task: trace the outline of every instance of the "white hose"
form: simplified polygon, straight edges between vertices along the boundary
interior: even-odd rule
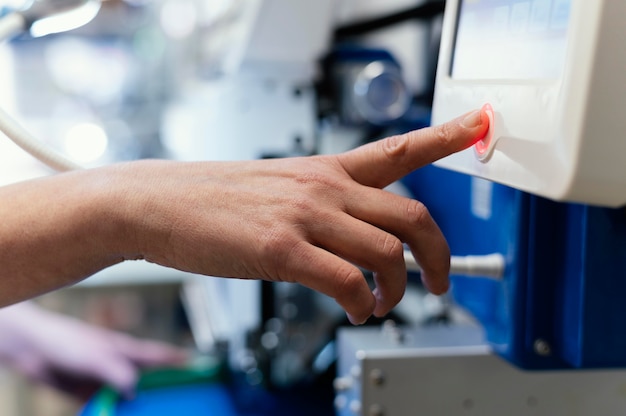
[[[504,277],[505,265],[505,260],[503,254],[495,253],[496,254],[464,256],[451,256],[450,269],[450,275],[460,275],[468,277],[481,277],[499,280]],[[416,272],[421,272],[421,268],[410,251],[405,250],[404,254],[407,271]]]
[[[0,107],[0,130],[15,143],[24,150],[54,170],[61,172],[82,169],[80,165],[74,162],[52,148],[38,140],[26,130]]]
[[[22,15],[18,13],[12,13],[0,19],[0,42],[10,39],[20,33],[25,29],[25,21]]]
[[[81,169],[81,166],[67,158],[46,144],[39,141],[0,107],[0,131],[4,134],[24,150],[51,168],[59,172]],[[17,13],[12,13],[0,19],[0,42],[7,40],[22,32],[25,26],[25,21],[21,14]]]

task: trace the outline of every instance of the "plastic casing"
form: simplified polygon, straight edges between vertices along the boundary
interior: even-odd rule
[[[569,201],[614,207],[626,205],[626,24],[626,2],[619,0],[572,0],[571,6],[565,66],[561,78],[552,80],[455,80],[450,75],[460,0],[448,0],[445,13],[434,100],[432,120],[433,124],[439,124],[489,102],[494,110],[493,138],[489,156],[480,161],[472,148],[436,162],[442,167],[484,178],[558,201]]]

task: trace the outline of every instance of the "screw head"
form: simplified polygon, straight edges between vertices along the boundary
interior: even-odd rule
[[[380,369],[374,369],[370,371],[369,378],[372,385],[377,386],[382,386],[385,382],[385,376],[384,372]]]
[[[551,348],[550,344],[546,341],[542,339],[538,339],[534,342],[533,346],[535,353],[541,356],[545,357],[551,355]]]

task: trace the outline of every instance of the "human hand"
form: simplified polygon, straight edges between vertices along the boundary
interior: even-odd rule
[[[49,385],[84,400],[92,396],[95,391],[104,384],[108,384],[126,396],[131,396],[138,377],[138,370],[143,367],[181,365],[187,359],[187,354],[183,351],[159,342],[139,340],[124,334],[89,325],[73,318],[44,310],[31,303],[21,303],[0,310],[0,359],[17,370],[31,380]]]
[[[443,125],[384,139],[338,155],[237,162],[203,162],[139,161],[67,173],[0,187],[1,251],[0,305],[8,305],[75,282],[121,261],[142,258],[162,265],[205,275],[296,282],[331,296],[344,308],[353,323],[363,323],[371,314],[382,316],[389,312],[403,296],[406,280],[402,243],[407,243],[422,267],[422,278],[427,288],[436,294],[445,292],[448,286],[449,252],[447,243],[425,207],[417,201],[394,195],[381,189],[415,169],[469,146],[484,136],[488,128],[488,118],[484,110],[471,113]],[[358,267],[374,272],[376,288],[371,292]]]
[[[206,275],[297,282],[333,297],[345,310],[352,323],[361,324],[372,314],[383,317],[402,299],[406,284],[406,270],[403,258],[403,243],[407,243],[422,268],[422,280],[431,292],[438,294],[447,291],[450,253],[445,239],[425,207],[420,202],[394,195],[381,189],[412,171],[471,145],[484,136],[488,128],[488,120],[484,111],[476,111],[442,125],[392,137],[337,155],[238,162],[209,162],[187,163],[150,161],[121,165],[119,169],[125,181],[125,205],[132,238],[125,241],[134,243],[130,257],[141,258],[163,265]],[[371,292],[358,266],[374,272],[376,288]]]

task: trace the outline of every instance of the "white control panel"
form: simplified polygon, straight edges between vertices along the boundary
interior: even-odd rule
[[[626,0],[447,0],[433,109],[433,124],[442,123],[464,112],[487,105],[492,123],[488,136],[470,149],[441,160],[439,166],[481,177],[555,200],[580,202],[612,207],[626,205],[626,23]]]

